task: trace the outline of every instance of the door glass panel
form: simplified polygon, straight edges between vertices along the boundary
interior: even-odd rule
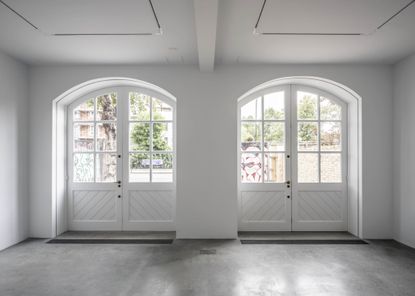
[[[73,126],[73,148],[74,152],[91,151],[95,150],[94,149],[94,124],[90,123],[75,123]]]
[[[153,123],[153,150],[158,151],[172,151],[173,145],[173,127],[172,123]]]
[[[267,122],[269,123],[264,123],[264,150],[273,151],[285,151],[285,123],[283,122]]]
[[[272,182],[281,183],[285,182],[285,154],[283,153],[265,153],[264,156],[264,181],[267,182]]]
[[[150,145],[150,123],[130,123],[130,128],[129,133],[130,137],[129,146],[130,151],[149,151]]]
[[[264,120],[284,120],[285,116],[284,101],[285,97],[283,91],[272,93],[264,96]]]
[[[171,121],[172,119],[173,121],[173,110],[171,106],[156,98],[153,98],[152,107],[152,119],[156,121],[167,120]]]
[[[320,119],[323,120],[341,120],[341,106],[337,104],[331,100],[323,97],[320,97]]]
[[[252,151],[256,151],[261,149],[262,134],[261,123],[246,123],[246,122],[241,124],[241,148],[244,152],[245,150]]]
[[[153,154],[152,163],[152,182],[173,182],[173,157],[171,153],[164,153],[162,154]]]
[[[300,120],[316,120],[318,115],[317,108],[317,95],[315,94],[299,91],[297,93],[297,118]]]
[[[76,121],[93,121],[94,119],[94,99],[92,98],[77,106],[74,110],[73,113],[73,120]]]
[[[298,145],[298,151],[317,151],[318,149],[318,123],[316,122],[299,122],[298,125],[298,131],[297,135]]]
[[[341,170],[341,154],[339,153],[322,153],[321,156],[321,182],[324,183],[341,183],[342,181]]]
[[[96,182],[116,182],[117,180],[117,156],[116,154],[104,153],[97,153],[96,156]]]
[[[319,170],[318,157],[318,153],[298,153],[298,182],[301,183],[318,183],[319,181]]]
[[[340,151],[341,149],[341,123],[339,122],[321,122],[320,137],[321,148],[319,148],[323,151]]]
[[[130,153],[129,158],[129,182],[149,182],[150,180],[150,155],[147,153]]]
[[[97,135],[97,151],[116,151],[117,149],[117,128],[115,123],[99,123],[96,125]]]
[[[116,120],[117,114],[117,102],[116,93],[112,93],[110,94],[106,94],[98,97],[97,100],[97,116],[96,120]]]
[[[130,92],[129,95],[129,119],[133,121],[146,121],[150,120],[150,103],[151,97],[144,94],[142,94],[134,92]]]
[[[242,153],[241,156],[241,181],[245,183],[258,183],[262,182],[262,154],[260,153]]]
[[[261,97],[258,98],[253,100],[245,105],[241,108],[241,119],[244,120],[261,120],[262,116],[262,114]]]
[[[94,154],[92,153],[75,153],[73,156],[73,181],[76,182],[94,182]]]

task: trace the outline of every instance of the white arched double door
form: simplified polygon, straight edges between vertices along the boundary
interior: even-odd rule
[[[68,222],[70,230],[174,230],[175,198],[175,102],[161,94],[145,89],[118,87],[120,88],[105,89],[92,93],[79,99],[70,105],[68,109],[68,192],[67,196],[68,206]]]
[[[239,161],[239,231],[342,231],[347,229],[347,105],[332,95],[316,89],[298,85],[287,85],[266,89],[255,93],[239,102],[238,149]]]

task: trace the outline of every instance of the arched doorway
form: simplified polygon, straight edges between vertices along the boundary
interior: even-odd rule
[[[174,97],[167,92],[156,86],[136,80],[121,78],[106,78],[92,81],[76,87],[56,100],[54,107],[54,169],[56,173],[55,185],[56,230],[57,234],[67,230],[125,230],[168,231],[175,230],[176,154],[176,102]],[[63,156],[68,162],[61,162]]]
[[[324,79],[305,77],[295,77],[275,80],[253,89],[238,100],[238,151],[239,159],[238,172],[239,230],[246,231],[348,231],[359,235],[360,171],[360,152],[359,142],[360,132],[359,117],[360,101],[349,92],[345,94],[344,89],[332,82]],[[337,87],[337,93],[331,90]]]

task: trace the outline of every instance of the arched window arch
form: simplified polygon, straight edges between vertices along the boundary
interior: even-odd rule
[[[239,144],[238,151],[240,161],[239,176],[239,224],[241,230],[346,230],[348,226],[347,209],[347,169],[348,163],[347,124],[347,105],[335,96],[322,90],[302,85],[282,85],[263,89],[252,93],[239,102],[238,107],[239,120],[238,129]]]

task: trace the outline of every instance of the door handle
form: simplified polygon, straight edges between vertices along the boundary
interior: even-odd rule
[[[121,187],[121,181],[120,180],[116,182],[114,182],[118,184],[118,187]]]
[[[290,181],[286,181],[287,188],[291,188],[290,187],[291,182]]]

